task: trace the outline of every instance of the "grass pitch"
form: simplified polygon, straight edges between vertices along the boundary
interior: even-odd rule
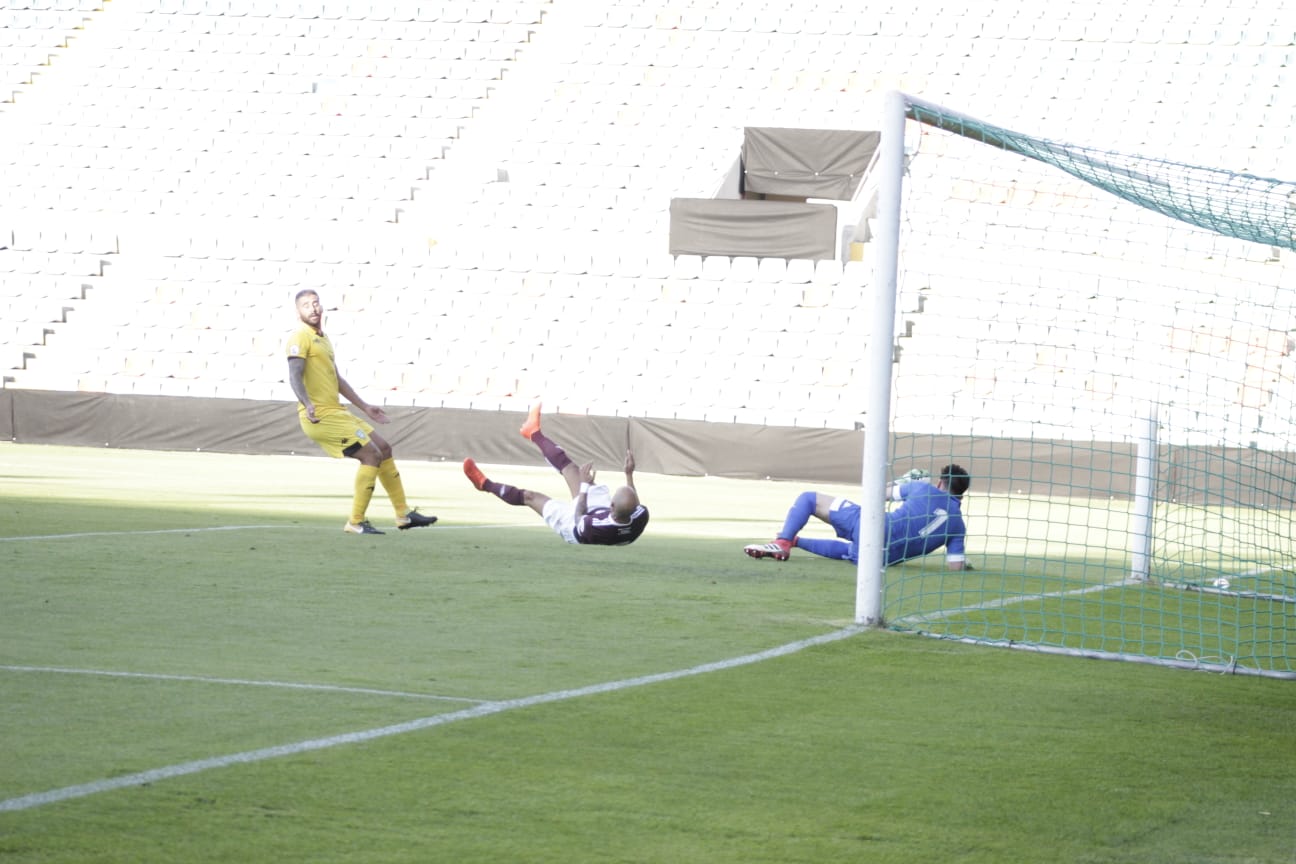
[[[829,862],[834,861],[1296,862],[1296,684],[971,647],[878,631],[838,636],[854,614],[854,570],[840,563],[800,555],[781,565],[744,558],[741,544],[770,537],[800,485],[644,476],[637,479],[653,520],[641,541],[623,549],[567,547],[531,513],[472,490],[455,465],[400,463],[410,500],[443,519],[438,526],[370,538],[342,534],[354,465],[315,457],[255,457],[0,446],[0,862],[419,861]],[[561,495],[561,479],[547,469],[484,466],[502,479]],[[391,525],[381,490],[370,511],[376,525]]]

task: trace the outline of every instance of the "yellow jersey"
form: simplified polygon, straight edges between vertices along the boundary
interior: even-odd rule
[[[291,336],[287,344],[288,359],[301,358],[305,361],[303,380],[307,395],[315,407],[317,416],[335,410],[343,410],[340,400],[338,379],[333,348],[329,339],[324,333],[317,333],[311,326],[304,326]],[[299,414],[305,416],[305,408],[299,401],[298,406]]]

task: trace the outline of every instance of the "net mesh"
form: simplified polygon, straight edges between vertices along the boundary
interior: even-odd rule
[[[883,616],[894,627],[949,637],[1131,659],[1296,677],[1296,651],[1288,646],[1296,624],[1296,540],[1291,526],[1296,459],[1293,455],[1296,307],[1290,262],[1295,184],[1036,138],[910,99],[909,160],[902,207],[892,461],[897,474],[958,461],[973,473],[973,488],[963,502],[972,572],[949,571],[935,555],[888,568]],[[1155,433],[1149,523],[1138,519],[1138,446],[1150,416]],[[1149,565],[1140,573],[1135,562],[1145,534]]]
[[[1051,165],[1097,188],[1152,211],[1225,236],[1296,250],[1296,222],[1293,218],[1293,207],[1296,202],[1296,183],[1279,180],[1037,138],[978,121],[911,98],[908,115],[919,122]]]

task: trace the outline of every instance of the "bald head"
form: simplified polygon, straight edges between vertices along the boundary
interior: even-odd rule
[[[612,494],[612,514],[614,519],[619,522],[628,522],[640,502],[636,491],[629,486],[621,486]]]

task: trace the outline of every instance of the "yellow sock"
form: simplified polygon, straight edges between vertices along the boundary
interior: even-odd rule
[[[354,489],[353,508],[351,518],[351,524],[357,524],[365,520],[365,515],[375,489],[375,479],[379,474],[379,469],[375,467],[361,464],[357,470]]]
[[[377,475],[383,486],[395,510],[397,518],[403,518],[409,511],[405,491],[394,458],[388,458],[381,463],[377,470]]]

